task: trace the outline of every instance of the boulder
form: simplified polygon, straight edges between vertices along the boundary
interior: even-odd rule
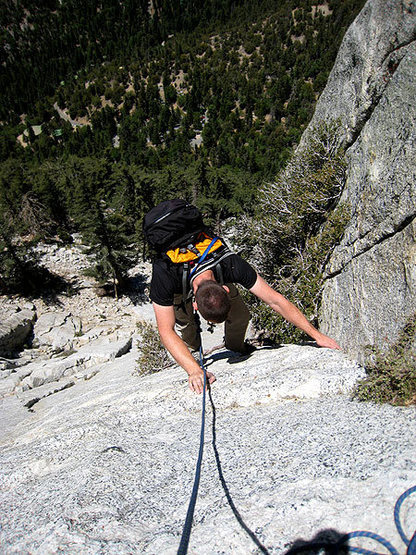
[[[71,387],[76,383],[75,377],[68,377],[55,382],[49,382],[42,385],[38,387],[17,393],[17,398],[22,402],[23,406],[31,410],[33,406],[42,399]]]
[[[121,338],[117,337],[109,336],[103,339],[99,339],[82,347],[76,352],[66,357],[57,357],[47,361],[30,363],[23,368],[26,375],[18,385],[20,390],[32,389],[41,386],[46,383],[54,382],[66,377],[71,376],[85,369],[111,361],[125,354],[131,349],[132,343],[132,336],[127,336]]]
[[[81,333],[82,323],[80,318],[70,314],[53,312],[48,312],[41,315],[38,319],[34,327],[34,332],[33,347],[38,348],[50,347],[52,351],[59,352],[63,350],[67,350],[73,348],[74,339]]]
[[[87,256],[83,251],[83,246],[79,244],[74,243],[70,246],[60,246],[56,244],[44,244],[40,243],[34,250],[41,256],[42,264],[52,272],[65,276],[66,279],[70,280],[74,279],[78,280],[79,276],[79,272],[87,268],[90,263]]]
[[[14,373],[12,373],[7,376],[3,377],[0,381],[0,399],[6,395],[11,394],[16,388],[20,382],[20,379],[18,375]]]
[[[34,306],[28,303],[21,307],[17,306],[6,316],[4,320],[0,322],[0,356],[4,357],[11,356],[23,348],[24,344],[28,341],[32,333],[34,323],[36,319],[36,314]]]

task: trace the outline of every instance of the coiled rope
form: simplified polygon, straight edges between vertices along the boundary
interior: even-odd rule
[[[393,547],[391,543],[381,536],[372,532],[366,531],[356,531],[343,535],[336,543],[324,542],[307,542],[303,545],[292,548],[285,555],[293,555],[304,552],[312,552],[310,550],[325,549],[328,554],[335,555],[340,552],[344,552],[343,549],[347,548],[349,552],[359,553],[365,555],[381,555],[379,552],[349,545],[345,546],[346,542],[354,538],[368,538],[374,540],[386,548],[391,555],[400,555],[400,552]],[[398,499],[395,505],[394,512],[394,520],[396,528],[402,540],[407,547],[406,555],[416,555],[416,529],[411,539],[408,538],[404,532],[400,519],[400,512],[403,501],[416,491],[415,485],[404,492]]]
[[[401,507],[405,499],[415,492],[416,492],[416,486],[413,486],[404,492],[398,499],[395,505],[394,512],[394,522],[397,530],[402,540],[407,547],[406,555],[416,555],[416,529],[411,539],[409,539],[404,532],[400,519],[400,513]],[[364,537],[372,539],[378,542],[389,550],[392,555],[400,555],[400,553],[384,538],[372,532],[361,531],[357,531],[348,534],[337,543],[340,545],[353,538],[358,537]],[[349,546],[350,551],[367,555],[373,555],[375,552],[357,547]]]
[[[414,486],[403,493],[399,498],[396,503],[394,511],[394,519],[397,530],[403,541],[407,547],[407,555],[416,555],[416,529],[411,539],[408,539],[406,535],[403,530],[400,520],[400,512],[401,506],[404,500],[412,494],[416,492],[416,486]]]

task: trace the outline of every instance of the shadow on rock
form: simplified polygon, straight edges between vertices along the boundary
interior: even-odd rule
[[[109,297],[113,298],[117,295],[122,295],[129,298],[133,304],[138,305],[149,302],[148,296],[146,292],[146,287],[148,286],[147,277],[142,275],[126,278],[121,285],[118,285],[116,291],[113,283],[106,283],[98,285],[94,288],[95,294],[99,297]]]
[[[28,297],[39,297],[52,304],[56,301],[56,295],[63,292],[71,293],[71,284],[45,267],[41,263],[39,254],[32,252],[22,254],[17,248],[10,245],[8,249],[2,253],[3,258],[0,257],[0,265],[2,266],[3,274],[0,278],[0,294],[5,295],[19,294]]]
[[[19,292],[28,298],[40,298],[49,306],[62,306],[62,302],[58,300],[58,295],[65,294],[69,296],[76,293],[76,289],[72,284],[61,277],[51,272],[47,269],[42,267],[37,267],[36,269],[32,268],[24,277],[26,278],[26,283],[22,285]]]
[[[57,275],[50,272],[46,269],[42,274],[43,281],[43,285],[41,285],[36,289],[28,293],[29,298],[32,297],[41,298],[47,306],[62,307],[63,303],[59,300],[58,296],[62,294],[69,296],[75,295],[77,291],[76,287],[72,283]]]
[[[345,541],[346,535],[333,529],[326,529],[318,532],[312,540],[308,541],[301,539],[295,541],[288,551],[286,551],[285,555],[305,554],[316,555],[320,554],[331,555],[342,555],[350,553],[350,549]]]
[[[238,362],[245,360],[251,356],[255,352],[263,351],[268,350],[275,350],[283,347],[285,345],[278,344],[272,345],[274,346],[269,345],[265,346],[260,344],[260,348],[254,349],[251,353],[245,354],[240,354],[234,351],[229,350],[223,351],[216,353],[211,353],[208,359],[204,363],[206,367],[212,364],[217,361],[226,360],[230,362],[234,359]]]
[[[146,289],[148,286],[148,276],[140,274],[133,277],[128,278],[125,283],[123,290],[123,294],[130,298],[131,301],[135,304],[142,304],[149,301],[148,294],[147,296]]]

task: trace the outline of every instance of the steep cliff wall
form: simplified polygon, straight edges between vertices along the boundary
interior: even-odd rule
[[[342,124],[343,141],[347,150],[348,176],[341,200],[350,204],[351,216],[341,243],[335,250],[328,264],[321,311],[321,329],[334,337],[353,355],[362,360],[365,345],[371,344],[383,349],[396,339],[405,322],[416,310],[416,62],[416,2],[412,0],[369,0],[345,36],[326,88],[319,100],[314,117],[302,140],[301,148],[307,141],[312,128],[319,120],[340,119]]]

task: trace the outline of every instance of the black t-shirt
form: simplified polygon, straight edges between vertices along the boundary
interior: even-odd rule
[[[183,293],[182,276],[182,269],[180,265],[171,263],[169,260],[161,259],[156,259],[153,264],[153,269],[150,290],[150,299],[157,304],[163,306],[169,306],[173,305],[174,299],[174,294]],[[232,254],[220,261],[224,283],[237,283],[248,289],[253,287],[257,279],[257,274],[253,267],[236,254]]]

